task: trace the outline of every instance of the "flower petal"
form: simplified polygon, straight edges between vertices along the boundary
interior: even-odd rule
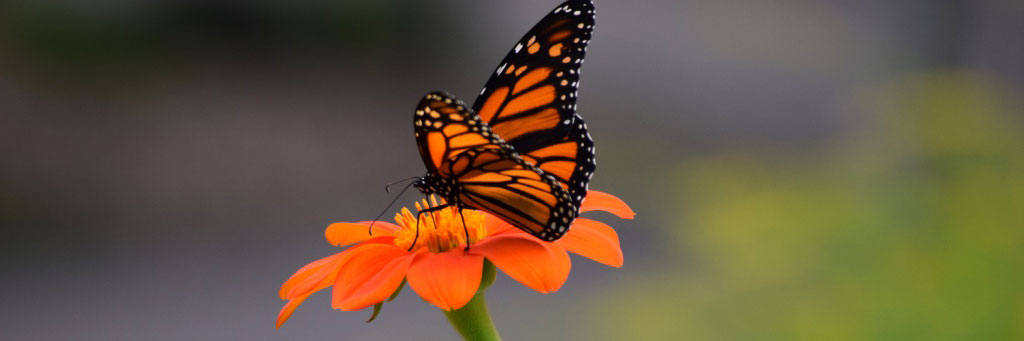
[[[623,263],[623,255],[616,232],[609,226],[600,222],[584,218],[577,218],[567,233],[560,239],[554,242],[568,251],[607,265],[615,267],[621,267]]]
[[[363,241],[373,237],[386,236],[393,236],[395,231],[397,231],[401,228],[391,223],[378,221],[373,224],[373,235],[369,235],[369,227],[371,222],[350,223],[344,222],[340,222],[329,225],[325,231],[325,236],[330,245],[343,246]]]
[[[388,237],[376,237],[350,247],[342,252],[313,262],[303,267],[284,283],[279,293],[283,299],[292,299],[299,296],[311,294],[332,285],[335,281],[339,269],[351,256],[353,251],[365,245],[381,244],[392,245],[394,237],[386,236]]]
[[[288,294],[295,288],[295,287],[307,282],[315,282],[320,280],[316,278],[310,279],[310,277],[320,272],[324,269],[336,265],[338,260],[341,258],[343,253],[339,253],[312,262],[304,266],[294,273],[280,288],[279,295],[282,299],[287,299],[295,297]]]
[[[399,290],[402,282],[405,277],[412,260],[412,256],[393,259],[387,264],[374,276],[365,282],[358,291],[350,295],[349,298],[340,303],[341,310],[357,310],[383,302],[388,299]]]
[[[358,310],[385,300],[396,290],[404,277],[412,258],[412,254],[403,249],[388,244],[366,244],[357,249],[353,250],[352,255],[339,269],[333,290],[332,307],[346,311]]]
[[[474,296],[480,286],[484,256],[468,254],[459,247],[442,253],[434,253],[426,252],[417,256],[408,272],[408,282],[411,288],[415,291],[425,300],[444,310],[452,310],[461,308]]]
[[[487,236],[493,236],[507,232],[511,230],[516,230],[516,228],[502,219],[486,211],[482,211],[485,217],[484,224],[487,231]]]
[[[581,205],[580,210],[582,212],[597,210],[606,211],[624,219],[633,219],[636,215],[627,204],[620,199],[610,194],[593,190],[589,190],[584,200]]]
[[[296,309],[305,299],[309,297],[308,293],[307,295],[300,296],[292,299],[283,307],[278,316],[276,322],[276,328],[280,328],[291,316]]]
[[[484,256],[512,278],[529,287],[541,293],[548,293],[556,291],[563,285],[567,278],[571,268],[571,264],[567,253],[560,247],[553,244],[543,242],[531,236],[524,234],[505,234],[489,238],[473,246],[469,252]]]

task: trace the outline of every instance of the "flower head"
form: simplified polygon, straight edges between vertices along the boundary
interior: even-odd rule
[[[419,222],[416,221],[416,216],[407,208],[403,208],[400,213],[396,214],[395,220],[402,229],[393,232],[396,238],[394,242],[396,246],[403,247],[414,252],[425,248],[434,253],[444,252],[457,247],[461,247],[467,244],[466,239],[468,235],[470,245],[474,244],[487,236],[487,231],[484,224],[485,218],[484,213],[476,210],[465,209],[460,213],[453,206],[425,214],[419,215]],[[431,196],[429,205],[426,199],[414,204],[418,212],[427,208],[440,206],[435,196]]]
[[[575,253],[614,267],[621,267],[623,259],[617,234],[610,226],[585,218],[577,218],[568,232],[556,242],[544,242],[485,212],[449,207],[420,215],[418,223],[416,216],[405,207],[396,216],[397,225],[385,222],[337,223],[329,225],[325,233],[329,243],[346,249],[334,255],[314,261],[301,268],[282,285],[279,295],[288,301],[279,314],[276,326],[282,325],[305,299],[313,293],[333,286],[332,306],[343,311],[359,310],[388,300],[405,281],[423,299],[444,310],[454,310],[462,307],[470,300],[479,288],[485,258],[518,282],[542,293],[557,291],[567,279],[571,266],[567,252]],[[634,212],[620,199],[602,192],[590,191],[581,207],[581,211],[604,210],[626,219],[633,219]],[[440,205],[432,196],[430,202],[415,203],[418,211]]]

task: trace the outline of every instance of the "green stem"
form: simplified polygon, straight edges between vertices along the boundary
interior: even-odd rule
[[[485,291],[495,279],[496,274],[496,270],[493,264],[489,261],[485,259],[480,287],[472,299],[466,305],[459,309],[450,311],[444,311],[447,318],[457,332],[466,340],[499,341],[501,339],[491,320],[487,307],[484,294]]]

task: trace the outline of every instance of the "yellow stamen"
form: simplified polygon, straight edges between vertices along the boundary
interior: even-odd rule
[[[407,249],[415,243],[413,251],[427,247],[431,252],[438,253],[467,245],[466,236],[466,231],[470,232],[468,244],[470,245],[486,237],[486,229],[484,225],[484,216],[481,212],[470,209],[463,209],[461,217],[458,208],[450,206],[440,210],[426,213],[419,216],[419,238],[416,240],[417,218],[408,208],[403,208],[395,217],[395,222],[403,228],[396,233],[395,245],[402,248]],[[439,201],[435,196],[431,195],[429,200],[425,199],[414,203],[416,210],[420,211],[445,204],[443,200]],[[466,227],[462,227],[464,218]]]

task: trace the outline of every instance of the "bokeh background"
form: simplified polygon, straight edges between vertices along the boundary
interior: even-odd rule
[[[999,340],[1024,339],[1024,39],[1024,1],[806,1],[598,1],[597,29],[584,66],[579,108],[595,136],[600,164],[591,187],[619,195],[639,213],[633,222],[595,213],[619,231],[627,265],[617,270],[577,257],[567,284],[557,294],[539,295],[501,274],[488,294],[493,316],[505,339],[691,340]],[[92,0],[0,3],[0,334],[4,340],[445,340],[457,338],[440,312],[407,290],[370,325],[367,312],[331,311],[327,292],[313,296],[281,330],[274,330],[278,286],[300,265],[335,252],[321,237],[329,222],[371,219],[391,198],[382,184],[424,172],[412,138],[411,109],[428,90],[448,90],[470,101],[503,55],[557,1],[314,1],[279,2]]]

